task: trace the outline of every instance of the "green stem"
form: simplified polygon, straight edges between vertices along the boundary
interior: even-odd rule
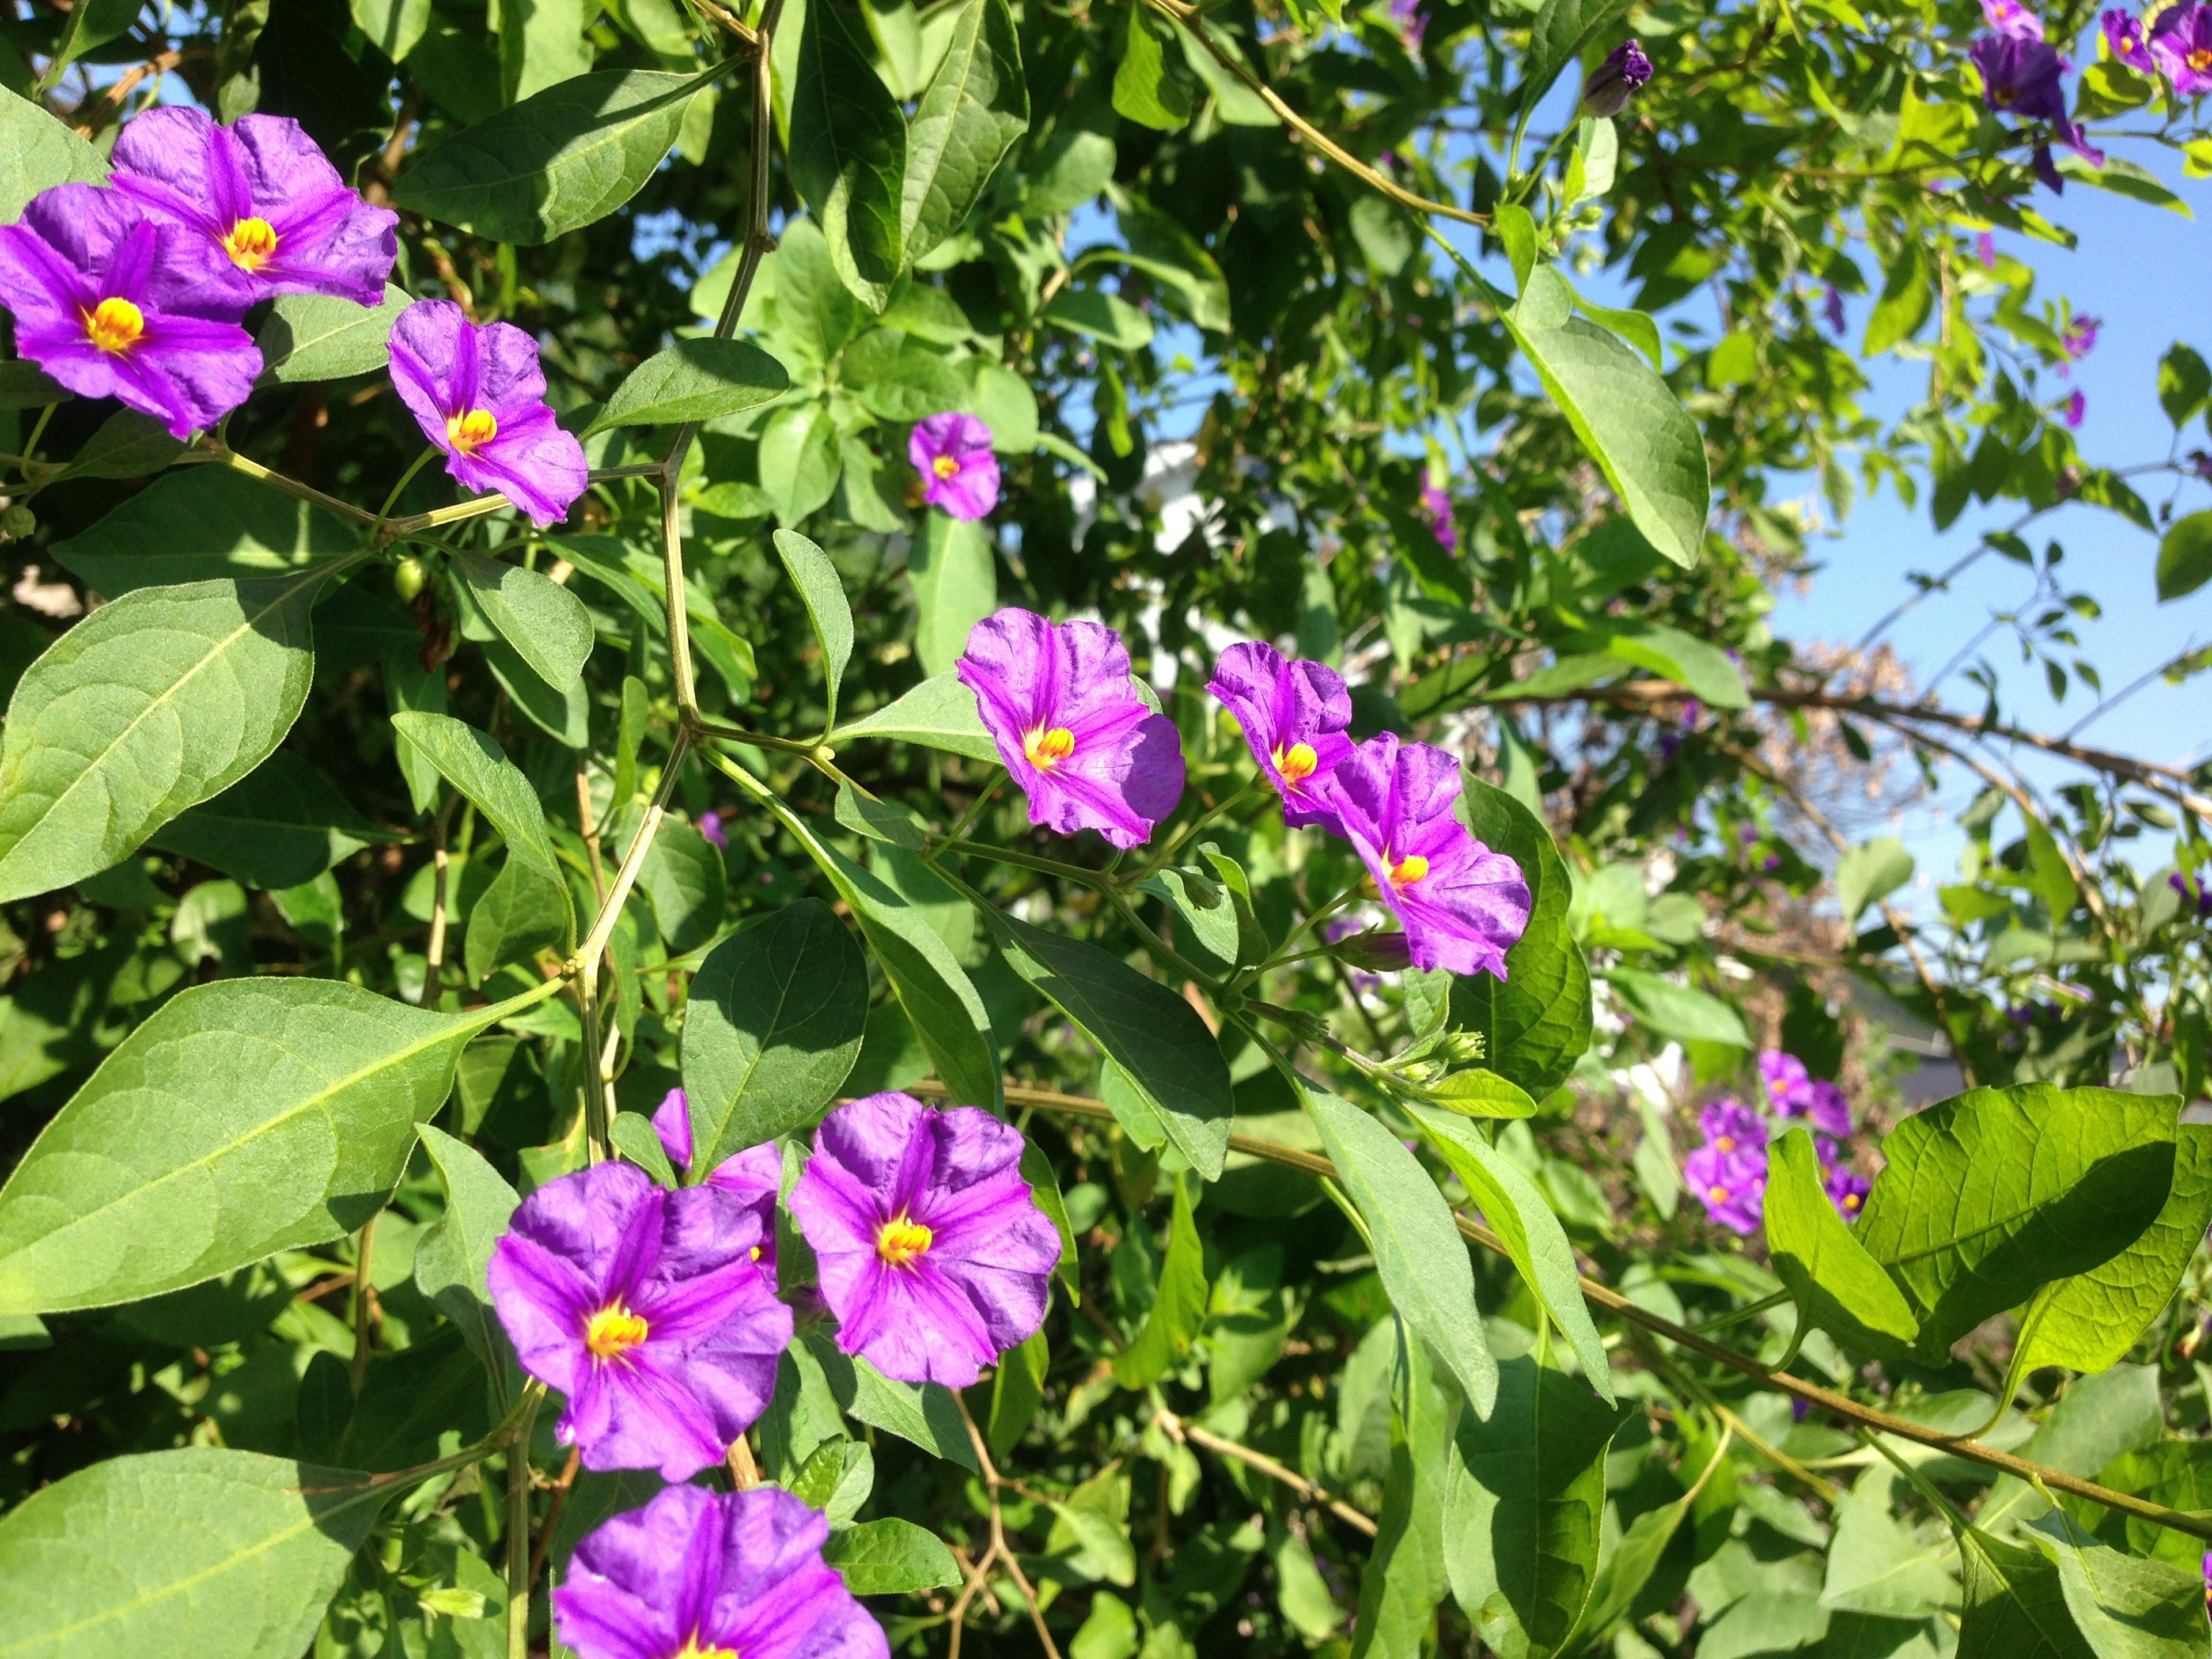
[[[439,453],[434,447],[427,446],[407,468],[393,487],[379,510],[369,534],[371,542],[376,541],[383,532],[394,507],[408,486],[428,461]]]
[[[1267,786],[1256,778],[1208,809],[1177,832],[1139,872],[1121,878],[1121,885],[1137,885],[1164,866],[1207,823],[1242,805],[1249,797],[1267,791]]]
[[[1009,848],[996,848],[955,836],[939,838],[931,853],[949,849],[968,855],[981,857],[1053,875],[1109,893],[1110,888],[1099,873],[1046,857]]]
[[[543,1390],[540,1387],[526,1393],[520,1403],[512,1439],[507,1450],[507,1659],[529,1659],[528,1632],[532,1592],[531,1555],[532,1552],[530,1442]]]
[[[1006,780],[1007,775],[1002,769],[978,795],[948,833],[947,841],[954,843],[962,840]]]
[[[24,458],[27,459],[34,456],[40,439],[58,404],[48,404],[42,407],[32,431],[23,446]]]

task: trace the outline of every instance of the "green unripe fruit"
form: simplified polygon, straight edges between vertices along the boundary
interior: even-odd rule
[[[37,527],[38,521],[32,509],[23,503],[19,502],[9,505],[0,515],[0,532],[11,540],[21,540],[33,533]]]
[[[422,591],[428,580],[428,570],[421,560],[411,556],[400,561],[392,569],[392,584],[396,593],[403,601],[411,604]]]

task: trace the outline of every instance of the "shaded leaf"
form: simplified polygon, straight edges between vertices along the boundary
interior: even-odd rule
[[[1918,1322],[1899,1288],[1842,1218],[1825,1190],[1812,1138],[1802,1127],[1789,1130],[1771,1149],[1764,1212],[1765,1236],[1774,1270],[1797,1304],[1801,1322],[1831,1334],[1847,1346],[1876,1358],[1903,1359],[1918,1335]]]
[[[702,422],[752,409],[773,401],[789,389],[789,380],[781,362],[750,341],[711,337],[683,338],[641,362],[619,384],[591,423],[592,431],[625,426],[655,426]]]

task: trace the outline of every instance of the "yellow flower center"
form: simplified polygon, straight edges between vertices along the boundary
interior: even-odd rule
[[[2192,51],[2188,54],[2185,61],[2191,70],[2199,73],[2212,72],[2212,48],[2201,47]]]
[[[2008,108],[2014,100],[2015,89],[2008,85],[2000,85],[1994,89],[1993,99],[1996,106],[2001,109]]]
[[[1319,763],[1316,751],[1309,744],[1293,743],[1287,750],[1279,744],[1273,751],[1272,758],[1276,769],[1286,783],[1297,784],[1313,775]]]
[[[695,1630],[672,1659],[738,1659],[738,1650],[702,1643],[700,1633]]]
[[[960,463],[957,458],[950,454],[944,454],[934,458],[932,463],[932,469],[937,477],[943,480],[950,480],[958,476],[961,471]]]
[[[472,455],[497,434],[498,422],[491,412],[480,409],[472,409],[448,417],[447,423],[449,441],[465,454]]]
[[[239,220],[222,240],[224,249],[235,265],[248,272],[258,272],[272,258],[278,243],[277,233],[265,219],[256,216]]]
[[[82,313],[88,338],[99,350],[113,355],[122,355],[141,340],[145,330],[143,313],[132,301],[118,297],[104,298],[91,312]]]
[[[1725,1202],[1729,1197],[1729,1190],[1725,1186],[1715,1185],[1709,1188],[1709,1199],[1715,1203]]]
[[[1413,854],[1397,862],[1389,871],[1389,878],[1395,887],[1402,889],[1421,881],[1429,873],[1429,862],[1423,855]]]
[[[1043,770],[1050,770],[1072,755],[1076,748],[1073,732],[1065,727],[1045,728],[1041,726],[1028,734],[1024,741],[1024,751],[1032,764]]]
[[[931,1228],[913,1221],[903,1212],[884,1223],[879,1229],[875,1246],[879,1258],[890,1267],[903,1267],[927,1252],[934,1242]]]
[[[592,1315],[586,1324],[585,1336],[587,1349],[599,1360],[614,1359],[647,1340],[648,1322],[617,1300]]]
[[[1847,1211],[1856,1212],[1862,1205],[1862,1197],[1857,1193],[1847,1193],[1843,1200],[1843,1207]]]
[[[1717,1150],[1724,1153],[1734,1151],[1737,1144],[1734,1137],[1723,1135],[1717,1139],[1715,1145]]]

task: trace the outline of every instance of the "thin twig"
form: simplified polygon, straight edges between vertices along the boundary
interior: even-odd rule
[[[429,1007],[435,999],[442,969],[447,928],[449,878],[448,823],[458,795],[447,797],[441,804],[434,819],[433,849],[434,885],[430,927],[426,950],[424,975],[417,1006]]]
[[[560,1474],[551,1485],[548,1510],[538,1533],[529,1566],[529,1584],[534,1588],[543,1573],[551,1542],[556,1534],[561,1516],[580,1468],[580,1445],[572,1448]]]
[[[975,1582],[979,1583],[994,1559],[1006,1568],[1024,1599],[1035,1628],[1048,1659],[1062,1659],[1056,1644],[1046,1624],[1037,1595],[1005,1540],[1000,1491],[1004,1480],[996,1468],[985,1438],[975,1422],[960,1390],[951,1393],[975,1452],[989,1498],[992,1543],[975,1569]],[[963,1589],[963,1605],[971,1593]],[[956,1626],[954,1645],[957,1646],[957,1629]]]
[[[1213,1433],[1162,1407],[1156,1413],[1156,1419],[1170,1437],[1179,1443],[1188,1440],[1254,1468],[1292,1488],[1310,1502],[1320,1504],[1370,1539],[1377,1535],[1377,1524],[1374,1520],[1269,1456]]]
[[[362,1225],[358,1237],[353,1285],[354,1296],[352,1309],[355,1342],[350,1370],[351,1391],[358,1396],[363,1385],[371,1348],[373,1307],[372,1267],[377,1216],[373,1216]]]

